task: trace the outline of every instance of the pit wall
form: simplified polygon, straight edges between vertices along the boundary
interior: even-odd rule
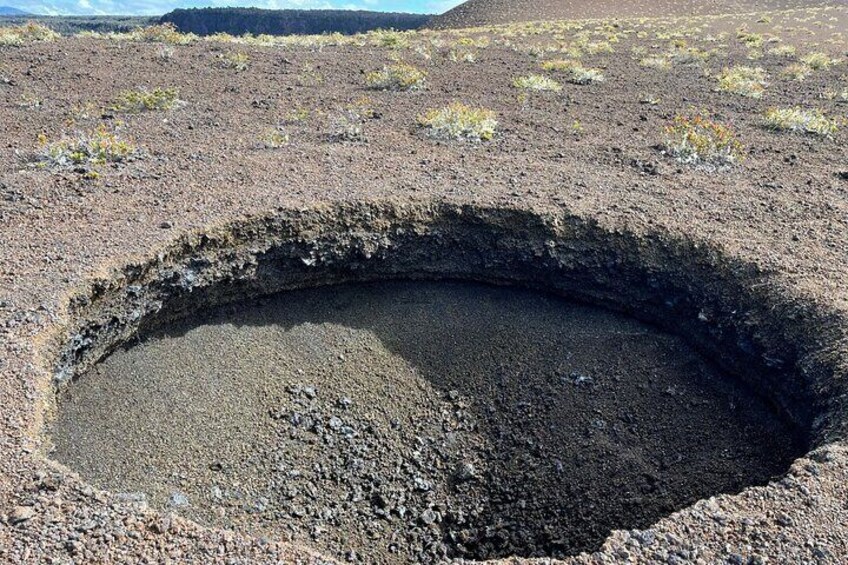
[[[370,203],[335,205],[288,211],[184,237],[147,262],[128,265],[108,280],[99,280],[69,301],[67,324],[49,340],[56,387],[64,387],[138,332],[142,326],[162,324],[197,309],[286,290],[341,283],[393,279],[452,279],[522,286],[617,310],[675,333],[772,402],[795,426],[810,448],[845,436],[845,319],[817,305],[782,294],[767,272],[725,256],[712,246],[657,232],[645,235],[603,229],[595,222],[563,213],[536,213],[516,209],[438,204],[399,205]],[[47,420],[55,406],[47,406]]]

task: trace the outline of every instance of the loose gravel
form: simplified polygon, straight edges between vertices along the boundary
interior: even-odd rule
[[[764,482],[787,469],[801,447],[767,405],[698,356],[680,340],[628,318],[530,291],[457,283],[396,282],[303,290],[226,307],[208,314],[151,331],[138,343],[118,351],[67,389],[60,400],[59,417],[52,428],[53,456],[98,486],[205,523],[295,541],[350,562],[436,562],[453,557],[564,556],[598,548],[612,528],[642,527],[700,498]]]

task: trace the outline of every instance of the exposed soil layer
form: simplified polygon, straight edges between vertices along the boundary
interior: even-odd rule
[[[207,524],[290,539],[352,562],[436,562],[447,557],[563,556],[598,548],[612,529],[643,527],[697,499],[762,483],[782,472],[803,449],[791,429],[778,419],[766,403],[704,361],[679,339],[623,316],[530,291],[461,283],[396,282],[317,288],[229,306],[164,328],[113,354],[65,390],[53,431],[54,457],[97,486],[115,492],[146,493],[155,507],[172,510]]]

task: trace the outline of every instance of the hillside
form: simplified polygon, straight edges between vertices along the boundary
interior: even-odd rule
[[[631,2],[623,2],[616,0],[470,0],[443,14],[431,19],[425,27],[437,29],[460,28],[530,21],[573,19],[587,19],[700,15],[756,12],[764,10],[790,9],[826,5],[827,1],[817,0],[674,0],[638,0]]]
[[[432,17],[428,15],[344,10],[269,10],[253,8],[202,8],[198,9],[177,9],[163,16],[159,22],[175,24],[182,32],[209,35],[217,33],[228,33],[234,35],[250,34],[291,35],[334,33],[352,34],[377,29],[388,29],[407,30],[419,28]]]
[[[30,15],[29,13],[19,9],[12,7],[4,6],[0,6],[0,16],[26,16]]]

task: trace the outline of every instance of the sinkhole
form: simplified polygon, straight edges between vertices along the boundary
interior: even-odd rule
[[[350,562],[439,562],[449,558],[562,557],[598,549],[613,529],[644,528],[699,499],[770,482],[827,433],[826,411],[808,381],[828,369],[806,364],[804,376],[795,372],[804,346],[775,314],[781,309],[750,290],[753,272],[697,245],[606,232],[579,219],[546,218],[522,212],[442,206],[419,209],[364,207],[283,214],[185,240],[145,263],[132,265],[70,301],[71,321],[54,341],[56,396],[45,428],[52,458],[95,486],[117,493],[141,493],[155,509],[175,512],[200,523],[290,541]]]

